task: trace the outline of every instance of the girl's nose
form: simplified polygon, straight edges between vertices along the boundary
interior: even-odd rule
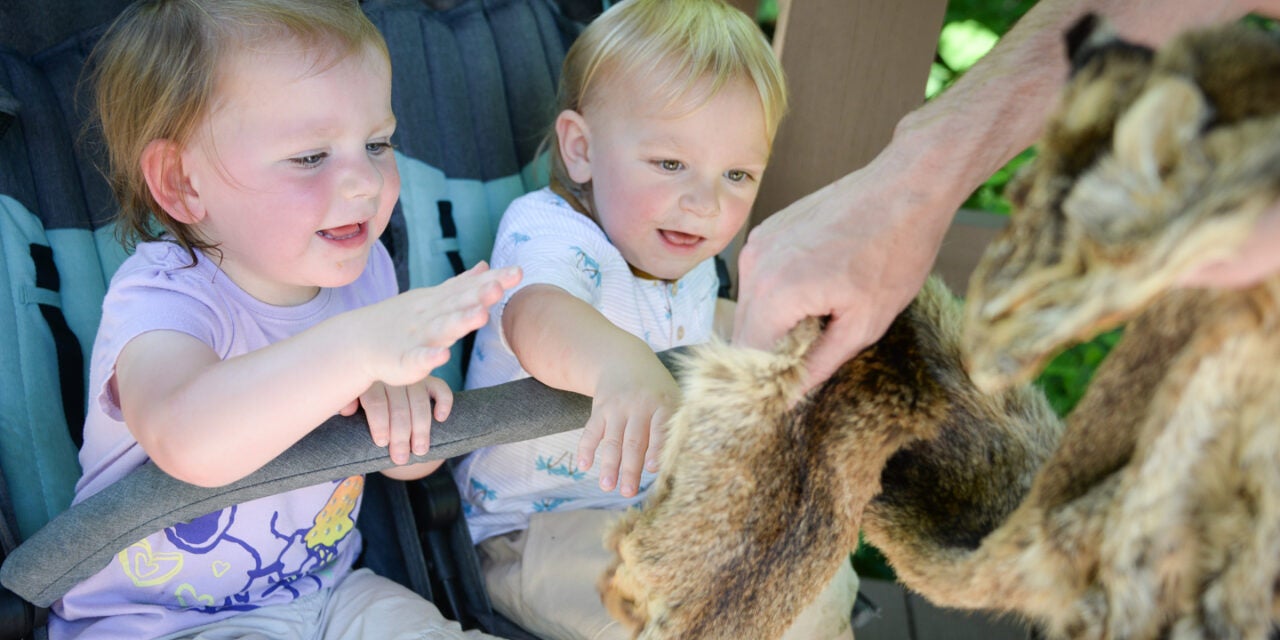
[[[342,180],[342,192],[345,197],[354,199],[376,197],[382,190],[384,183],[384,177],[381,169],[373,158],[363,157],[351,162]]]

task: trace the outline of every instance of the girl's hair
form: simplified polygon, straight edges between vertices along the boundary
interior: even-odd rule
[[[119,205],[117,232],[127,247],[168,234],[189,252],[194,264],[197,249],[211,248],[192,228],[170,217],[152,196],[141,169],[142,152],[150,142],[160,139],[171,140],[181,147],[189,143],[211,107],[219,78],[219,64],[237,47],[268,43],[283,38],[296,40],[302,48],[299,53],[317,56],[317,65],[336,63],[370,44],[387,56],[387,47],[380,33],[361,11],[357,0],[142,0],[131,5],[113,22],[91,55],[92,79],[96,88],[96,113],[108,162],[107,176]]]
[[[788,105],[783,71],[762,31],[748,15],[720,0],[626,0],[604,12],[587,27],[570,48],[562,65],[557,111],[570,110],[581,112],[606,84],[644,79],[646,87],[655,87],[658,99],[668,107],[679,104],[695,108],[713,97],[725,83],[743,78],[754,84],[763,106],[767,134],[771,141]],[[589,185],[576,183],[569,176],[559,152],[559,141],[553,127],[542,144],[549,151],[551,186],[581,211],[588,212]]]

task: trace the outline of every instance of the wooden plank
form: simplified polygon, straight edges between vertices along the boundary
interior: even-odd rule
[[[751,16],[756,16],[759,6],[759,0],[727,0],[727,4],[738,8]]]
[[[866,164],[886,145],[899,118],[923,102],[926,84],[945,10],[946,0],[901,0],[895,3],[870,0],[779,0],[779,16],[773,42],[788,78],[792,106],[777,135],[772,156],[748,225],[725,253],[733,281],[737,283],[737,254],[750,228],[793,201]]]
[[[774,43],[788,78],[792,109],[777,134],[772,158],[751,218],[753,225],[786,205],[870,161],[888,142],[897,121],[907,112],[921,104],[945,9],[946,0],[902,0],[896,3],[867,0],[806,0],[781,3]]]
[[[990,241],[1008,224],[1008,216],[988,212],[971,210],[961,210],[956,215],[944,238],[938,255],[933,266],[933,271],[941,276],[948,286],[958,295],[965,295],[969,279],[973,270]]]

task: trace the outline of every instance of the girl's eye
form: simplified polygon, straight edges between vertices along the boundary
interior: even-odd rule
[[[293,158],[290,161],[297,165],[308,168],[318,166],[327,156],[326,152]]]
[[[396,148],[393,144],[388,141],[380,141],[378,142],[371,142],[366,144],[366,151],[371,155],[377,156],[381,155],[387,151]]]
[[[679,161],[666,159],[668,160],[660,160],[656,163],[663,171],[674,172],[683,168],[683,164]]]
[[[724,174],[731,182],[742,182],[751,178],[751,175],[744,171],[740,170],[730,170]]]

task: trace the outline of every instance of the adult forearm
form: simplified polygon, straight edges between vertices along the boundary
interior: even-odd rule
[[[1091,12],[1104,16],[1124,38],[1156,46],[1189,27],[1239,18],[1253,7],[1220,0],[1169,3],[1161,0],[1041,0],[1000,41],[998,45],[943,94],[902,119],[885,154],[918,164],[919,175],[930,176],[935,198],[950,212],[999,167],[1034,142],[1055,105],[1069,72],[1064,34],[1081,16]]]

